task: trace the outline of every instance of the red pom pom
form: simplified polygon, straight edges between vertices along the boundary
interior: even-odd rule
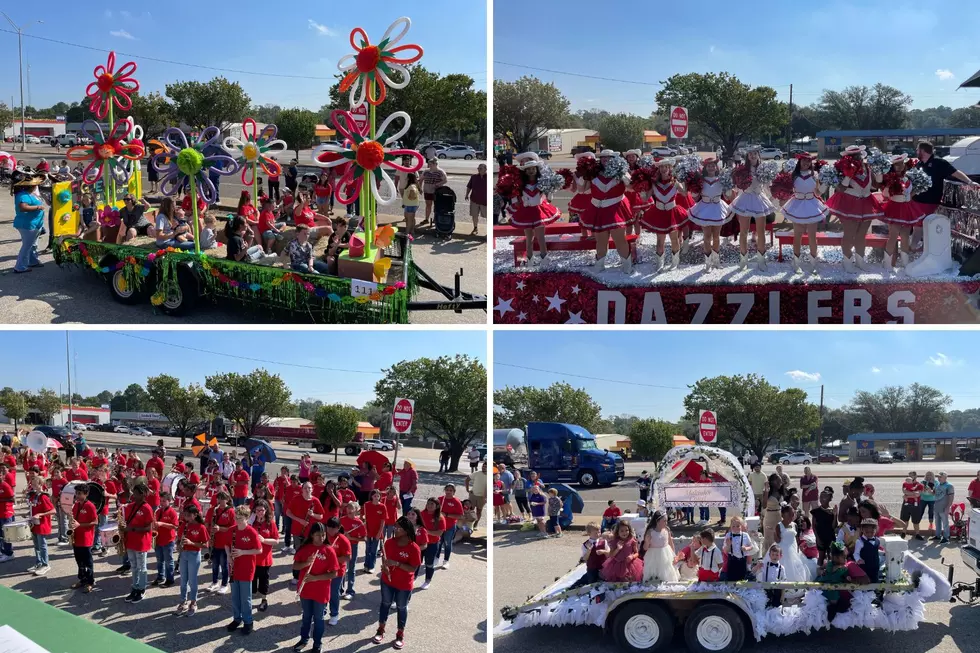
[[[656,170],[641,167],[631,172],[631,180],[630,184],[633,190],[640,192],[649,192],[656,178]]]
[[[576,166],[576,174],[581,177],[590,181],[596,177],[601,170],[601,164],[597,159],[586,157],[579,159]]]
[[[499,170],[497,183],[495,188],[496,192],[504,198],[509,199],[517,196],[520,192],[522,181],[520,169],[512,165],[504,165]]]
[[[781,201],[787,200],[792,197],[794,192],[793,187],[793,178],[791,174],[787,172],[780,172],[775,178],[770,188],[772,196]]]
[[[909,158],[906,163],[906,170],[916,167],[920,162],[919,159],[915,158]]]
[[[701,173],[693,171],[690,171],[684,181],[687,191],[692,194],[700,195],[703,189],[703,181]]]
[[[570,169],[566,168],[561,168],[556,173],[563,177],[564,183],[563,190],[567,190],[573,187],[575,182],[573,173]]]
[[[747,165],[745,164],[740,164],[733,169],[732,176],[733,183],[736,187],[743,191],[749,188],[752,182],[752,174]]]
[[[899,195],[903,193],[904,189],[902,178],[903,178],[904,174],[900,175],[896,172],[887,172],[883,177],[881,187],[886,190],[889,195]]]
[[[862,167],[862,162],[857,158],[853,156],[844,156],[835,163],[835,167],[842,176],[849,177],[853,177],[861,171]]]
[[[817,159],[814,163],[813,166],[813,170],[818,171],[824,166],[828,163],[826,160],[821,159]]]

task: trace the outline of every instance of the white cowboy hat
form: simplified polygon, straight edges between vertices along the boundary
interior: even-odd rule
[[[761,145],[753,145],[745,148],[745,152],[746,154],[752,152],[761,152]]]
[[[661,159],[654,162],[654,165],[658,167],[666,165],[669,166],[673,166],[675,162],[675,157],[666,157]]]
[[[522,170],[533,167],[540,167],[541,163],[540,159],[536,153],[530,152],[525,152],[517,155],[515,158],[517,162],[516,166]]]
[[[865,155],[867,147],[863,145],[850,145],[845,148],[841,153],[842,156],[855,155]]]
[[[639,158],[643,155],[642,154],[640,149],[630,149],[624,153],[624,157],[629,155],[632,154]]]
[[[906,163],[908,159],[908,155],[903,153],[904,154],[900,154],[892,156],[890,160],[892,164],[899,163]]]
[[[606,157],[610,157],[619,156],[619,152],[607,149],[603,149],[599,154],[599,158]]]
[[[592,159],[596,158],[594,153],[590,151],[584,151],[586,152],[581,152],[574,155],[574,158],[577,160],[583,158],[588,158]]]

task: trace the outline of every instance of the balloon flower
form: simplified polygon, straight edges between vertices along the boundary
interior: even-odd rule
[[[164,150],[153,157],[151,164],[157,172],[162,175],[160,189],[166,195],[171,196],[176,194],[187,180],[195,184],[205,202],[210,205],[216,203],[218,193],[208,174],[211,169],[222,175],[231,175],[238,171],[238,163],[229,155],[212,153],[220,150],[220,131],[218,127],[211,126],[204,129],[193,144],[188,144],[186,135],[178,128],[170,128],[165,131],[161,140]]]
[[[353,115],[349,111],[335,110],[331,114],[331,121],[350,142],[350,146],[325,144],[314,149],[313,160],[317,165],[327,168],[350,164],[339,183],[337,198],[342,204],[351,204],[359,198],[363,177],[372,181],[368,186],[379,204],[388,205],[398,199],[395,184],[382,166],[386,166],[402,172],[415,172],[422,168],[424,160],[419,152],[409,149],[387,149],[387,145],[395,142],[408,131],[411,125],[411,119],[407,113],[400,111],[388,116],[377,131],[377,141],[364,136],[355,126]],[[404,120],[404,125],[400,130],[384,140],[384,133],[398,117]],[[414,164],[406,166],[397,162],[404,157],[416,159]],[[340,155],[325,161],[331,154]]]
[[[389,26],[382,39],[377,45],[372,45],[366,32],[359,26],[350,32],[350,43],[357,54],[347,54],[339,60],[338,69],[345,74],[339,88],[340,92],[350,91],[350,102],[352,107],[360,106],[365,100],[365,95],[370,104],[378,106],[386,99],[386,87],[397,89],[405,88],[410,80],[410,73],[406,65],[417,61],[423,56],[423,49],[417,44],[407,44],[394,47],[407,33],[411,25],[411,20],[405,16],[396,20]],[[414,56],[400,57],[396,55],[406,51],[414,51]],[[393,73],[398,73],[401,78],[399,82],[392,79]],[[395,36],[391,35],[399,26],[401,30]]]
[[[113,104],[123,111],[129,111],[132,107],[131,94],[139,91],[139,82],[132,76],[138,66],[133,62],[124,63],[119,69],[115,71],[115,53],[110,51],[106,66],[99,65],[94,70],[95,81],[89,84],[86,90],[86,96],[91,100],[90,111],[95,114],[97,118],[104,119],[110,112]]]
[[[273,124],[267,125],[258,135],[256,122],[251,118],[246,118],[242,124],[242,133],[246,140],[242,140],[232,136],[225,137],[222,148],[237,161],[242,171],[241,177],[243,185],[252,186],[255,176],[255,167],[260,166],[267,175],[274,176],[281,175],[281,165],[268,154],[272,152],[283,152],[286,148],[285,141],[276,139],[277,127]]]
[[[82,179],[87,184],[93,184],[103,177],[104,172],[108,170],[114,179],[124,182],[128,180],[133,168],[126,163],[140,159],[145,154],[142,142],[126,142],[134,125],[129,121],[124,119],[116,122],[113,126],[110,134],[107,138],[98,122],[87,119],[82,125],[82,132],[92,140],[92,145],[80,145],[71,147],[66,154],[66,158],[73,161],[90,161],[83,171]]]

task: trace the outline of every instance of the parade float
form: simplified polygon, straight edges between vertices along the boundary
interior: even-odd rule
[[[242,138],[223,137],[218,126],[208,126],[191,138],[175,127],[149,142],[155,152],[148,162],[159,173],[161,193],[176,198],[185,191],[184,206],[194,233],[194,249],[158,248],[153,237],[141,236],[124,243],[117,243],[122,199],[128,193],[142,200],[141,162],[145,154],[142,128],[130,118],[118,118],[116,113],[132,109],[131,95],[139,90],[133,61],[116,68],[115,54],[110,52],[107,63],[97,67],[86,92],[96,118],[107,121],[108,130],[92,119],[81,127],[93,144],[72,147],[66,158],[87,163],[80,180],[54,184],[52,203],[56,238],[55,261],[65,269],[86,269],[106,279],[113,299],[126,304],[149,302],[157,310],[173,315],[188,313],[200,300],[222,301],[248,308],[272,321],[308,321],[326,323],[407,323],[410,310],[486,309],[486,298],[460,291],[461,269],[452,288],[441,285],[413,263],[411,238],[377,222],[377,206],[398,201],[394,183],[385,168],[405,172],[420,170],[423,160],[417,152],[392,147],[412,124],[406,112],[393,113],[377,126],[376,111],[387,95],[386,87],[403,88],[411,81],[407,65],[421,59],[422,47],[412,44],[396,45],[406,34],[412,22],[404,16],[393,23],[378,44],[372,44],[363,28],[354,28],[349,40],[356,53],[342,57],[337,68],[344,74],[341,91],[350,90],[351,111],[333,111],[331,120],[345,139],[342,146],[321,146],[313,152],[313,163],[324,168],[342,166],[335,198],[342,205],[356,204],[362,229],[351,235],[349,247],[338,254],[336,275],[293,272],[283,251],[296,232],[292,226],[285,227],[283,241],[277,245],[278,261],[262,265],[226,259],[222,235],[211,250],[200,249],[201,211],[209,211],[217,220],[219,235],[228,216],[217,212],[217,192],[209,174],[240,175],[257,210],[259,200],[258,171],[276,176],[282,170],[274,155],[286,150],[286,142],[276,139],[277,127],[270,124],[260,130],[251,117],[242,122]],[[82,237],[80,200],[82,190],[95,193],[99,229]],[[419,288],[431,289],[445,298],[436,302],[416,300]],[[368,120],[358,124],[351,112],[368,104]],[[327,238],[313,245],[317,258],[325,251]],[[413,158],[410,166],[401,165],[402,156]]]
[[[651,653],[671,648],[675,631],[681,633],[688,649],[694,652],[735,653],[754,640],[797,633],[820,635],[821,630],[869,628],[893,633],[916,629],[924,619],[925,602],[945,602],[951,598],[950,582],[907,549],[907,542],[896,536],[884,536],[884,572],[880,583],[860,585],[813,582],[761,582],[750,580],[735,582],[680,581],[672,583],[622,583],[604,582],[576,585],[585,573],[585,564],[579,565],[519,606],[505,606],[493,635],[500,637],[531,626],[595,626],[604,628],[624,651]],[[658,466],[653,498],[659,508],[707,505],[726,508],[745,517],[749,534],[756,534],[759,523],[748,479],[733,455],[718,448],[697,445],[674,447]],[[827,601],[823,590],[852,591],[851,608],[828,619]],[[767,607],[766,589],[784,589],[786,597],[780,607]],[[680,482],[681,475],[700,476],[703,471],[711,480],[706,483]]]

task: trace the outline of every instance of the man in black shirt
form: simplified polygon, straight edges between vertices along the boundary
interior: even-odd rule
[[[962,172],[957,170],[953,165],[944,159],[933,157],[933,144],[927,141],[923,141],[918,144],[917,153],[919,161],[916,167],[925,171],[932,180],[932,185],[928,190],[912,197],[913,201],[928,205],[932,210],[926,215],[931,215],[936,207],[941,203],[944,187],[944,180],[949,179],[955,179],[962,182],[968,186],[974,186],[978,185]]]

